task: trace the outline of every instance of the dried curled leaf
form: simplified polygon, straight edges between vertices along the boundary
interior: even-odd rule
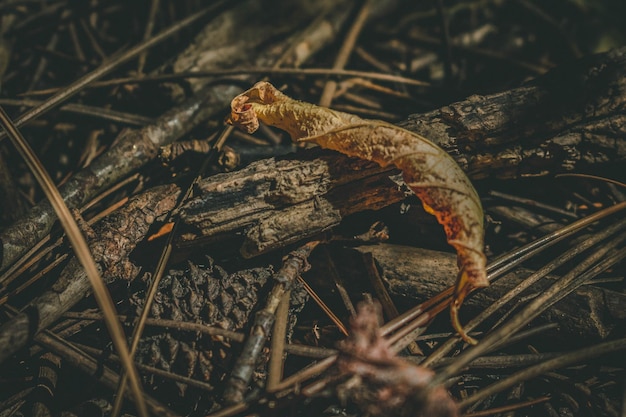
[[[480,200],[473,186],[463,171],[447,153],[424,137],[385,122],[367,119],[292,99],[281,92],[268,82],[259,82],[250,89],[234,98],[231,104],[231,113],[228,122],[252,133],[257,129],[260,121],[287,131],[295,142],[313,142],[324,148],[335,150],[347,155],[376,162],[383,167],[392,164],[402,171],[405,183],[421,200],[426,211],[434,215],[445,230],[448,243],[456,249],[460,271],[457,280],[451,311],[452,323],[463,339],[471,343],[476,343],[465,334],[458,320],[458,310],[467,294],[476,288],[487,286],[486,261],[483,251],[483,214]]]

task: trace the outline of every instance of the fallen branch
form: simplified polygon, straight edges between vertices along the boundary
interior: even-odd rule
[[[110,282],[114,279],[132,279],[139,273],[138,269],[128,258],[135,246],[144,239],[152,223],[157,219],[173,209],[179,192],[178,188],[172,184],[154,188],[133,198],[128,204],[96,225],[90,233],[90,246],[94,257],[97,261],[104,279]],[[78,260],[74,258],[70,261],[52,287],[33,300],[18,314],[0,327],[0,363],[28,343],[33,336],[50,325],[72,306],[89,294],[90,284],[85,272]]]

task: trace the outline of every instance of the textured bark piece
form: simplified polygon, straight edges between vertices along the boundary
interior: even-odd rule
[[[333,152],[312,149],[300,154],[258,161],[239,171],[203,179],[197,186],[197,196],[186,203],[180,212],[184,233],[179,245],[197,245],[199,241],[217,241],[244,233],[245,237],[242,249],[244,256],[250,257],[283,247],[292,242],[310,237],[338,224],[344,216],[366,210],[375,210],[403,200],[405,196],[388,177],[393,171],[380,168],[369,162],[356,159],[350,159]],[[290,225],[283,222],[286,216],[294,220]]]
[[[98,237],[93,243],[92,252],[97,259],[103,278],[109,282],[115,279],[132,279],[138,271],[128,259],[129,254],[146,235],[151,224],[159,217],[173,209],[180,191],[176,185],[167,185],[154,188],[134,198],[122,208],[96,225],[93,234]],[[65,312],[88,294],[91,287],[83,268],[76,259],[72,259],[64,269],[59,278],[48,291],[33,300],[17,315],[0,327],[0,363],[25,345],[35,334],[49,326]]]
[[[357,116],[321,107],[289,98],[268,82],[259,82],[250,89],[234,98],[231,104],[230,123],[251,133],[258,129],[259,121],[286,130],[295,142],[311,142],[347,155],[375,162],[382,166],[394,165],[402,171],[405,183],[421,200],[426,211],[434,215],[443,226],[449,243],[457,250],[459,270],[454,299],[451,305],[451,317],[454,326],[467,342],[474,342],[463,331],[458,319],[458,310],[463,300],[473,289],[487,286],[486,268],[486,258],[483,252],[483,214],[480,200],[473,186],[463,171],[447,153],[424,137],[393,125],[380,121],[363,119]]]

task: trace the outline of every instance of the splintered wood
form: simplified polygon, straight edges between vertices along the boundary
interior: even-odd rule
[[[421,200],[426,211],[434,215],[444,228],[448,243],[456,249],[459,269],[450,311],[453,326],[466,342],[475,343],[464,331],[458,319],[458,310],[464,299],[473,289],[487,286],[486,259],[483,250],[483,212],[479,197],[465,173],[447,153],[424,137],[385,122],[367,119],[292,99],[281,92],[268,82],[259,82],[250,89],[234,98],[231,104],[231,114],[227,122],[251,133],[257,129],[260,122],[286,130],[295,142],[311,142],[346,155],[376,162],[383,167],[392,164],[401,170],[406,184]]]

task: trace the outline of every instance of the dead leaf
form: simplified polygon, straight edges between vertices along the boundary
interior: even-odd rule
[[[451,307],[452,324],[465,341],[476,343],[464,331],[458,319],[458,310],[464,299],[473,289],[488,286],[484,248],[483,212],[479,197],[465,173],[447,153],[424,137],[385,122],[363,119],[358,116],[321,107],[289,98],[268,82],[259,82],[250,89],[234,98],[231,104],[231,114],[227,122],[252,133],[257,129],[260,121],[287,131],[295,142],[313,142],[324,148],[335,150],[347,155],[376,162],[382,166],[393,164],[402,171],[405,183],[419,197],[427,211],[435,216],[445,231],[448,243],[456,249],[459,268],[454,297]]]

